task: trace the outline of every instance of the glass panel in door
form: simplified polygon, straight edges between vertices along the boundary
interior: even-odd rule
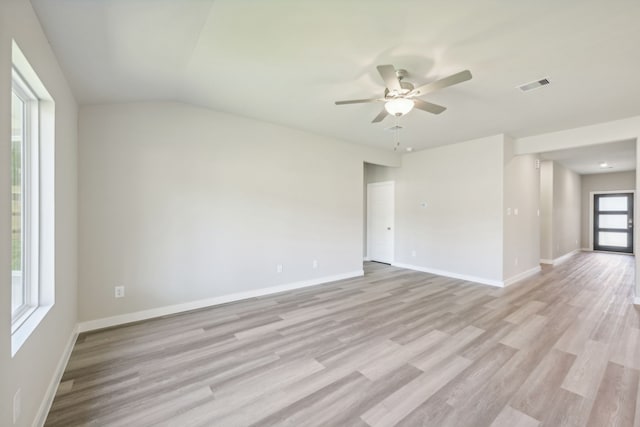
[[[594,195],[594,250],[631,253],[633,252],[633,193],[616,193],[614,194],[598,194]]]

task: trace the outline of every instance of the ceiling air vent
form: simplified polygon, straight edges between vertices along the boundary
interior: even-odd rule
[[[550,82],[548,78],[544,78],[539,80],[531,82],[518,86],[518,90],[519,89],[523,92],[527,92],[550,84]]]

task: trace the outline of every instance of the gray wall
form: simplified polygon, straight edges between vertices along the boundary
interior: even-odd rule
[[[582,212],[581,198],[582,192],[580,175],[566,168],[557,162],[549,161],[543,161],[541,167],[541,192],[540,196],[541,218],[541,259],[548,262],[561,257],[575,250],[580,249]]]
[[[0,244],[0,364],[0,426],[12,426],[12,404],[14,393],[20,387],[22,412],[16,426],[29,426],[33,424],[39,410],[46,410],[47,390],[54,391],[57,384],[53,381],[57,367],[61,366],[65,350],[73,337],[77,316],[77,175],[77,108],[76,103],[30,3],[23,0],[2,0],[0,7],[0,135],[10,136],[11,53],[11,39],[15,40],[55,101],[55,220],[54,224],[55,240],[55,304],[13,358],[11,358],[10,255],[10,244]],[[0,242],[10,242],[10,211],[4,201],[0,210]],[[9,170],[3,166],[0,170],[0,200],[6,201],[10,200]],[[10,145],[3,143],[0,147],[0,165],[9,165]]]
[[[581,177],[576,173],[566,168],[560,164],[556,163],[554,167],[553,222],[553,258],[556,259],[577,249],[580,249],[581,219]]]
[[[639,238],[634,238],[634,252],[636,261],[635,276],[635,282],[636,286],[635,290],[634,301],[635,304],[640,304],[640,256],[636,255],[639,254],[640,245]],[[635,210],[634,213],[634,225],[640,224],[640,208],[638,208],[639,204],[637,196],[634,201]],[[640,150],[638,146],[638,141],[636,138],[636,172],[638,169],[638,165],[640,165]],[[636,188],[640,188],[640,174],[636,173]]]
[[[391,152],[373,149],[253,120],[174,103],[142,103],[83,107],[80,114],[80,266],[79,308],[81,321],[91,320],[304,281],[362,271],[363,162],[397,165],[400,158]],[[126,286],[126,298],[115,300],[113,294],[116,285]],[[312,260],[318,260],[318,269],[312,269]],[[277,264],[283,264],[282,274],[276,271]]]
[[[553,260],[553,232],[552,228],[553,224],[553,173],[554,163],[551,161],[542,161],[540,169],[540,230],[541,234],[540,241],[540,258],[544,260]]]
[[[536,167],[537,155],[530,155],[513,156],[511,149],[512,142],[508,140],[505,144],[504,205],[505,209],[504,230],[504,249],[503,278],[508,279],[535,268],[539,267],[540,253],[540,218],[538,214],[540,195],[540,171]]]
[[[364,163],[364,177],[365,183],[372,183],[390,181],[394,180],[394,175],[397,168],[396,168],[368,163]]]
[[[500,135],[444,146],[404,155],[401,168],[396,171],[396,262],[490,281],[501,281],[503,277],[502,264],[503,252],[503,159],[504,137]],[[427,203],[426,207],[420,206],[423,202]]]
[[[636,171],[626,171],[628,172],[606,173],[582,175],[582,208],[581,247],[587,249],[593,249],[590,239],[590,231],[593,226],[591,215],[591,192],[606,191],[629,190],[635,190],[636,176]]]

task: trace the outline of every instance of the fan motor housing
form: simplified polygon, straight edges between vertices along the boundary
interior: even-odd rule
[[[402,91],[399,95],[401,95],[399,96],[405,95],[410,92],[414,89],[414,85],[408,82],[400,80],[400,84],[403,90]],[[384,96],[385,98],[389,98],[389,91],[386,87],[385,89]]]
[[[406,69],[397,69],[396,71],[396,75],[400,81],[401,80],[409,75]]]

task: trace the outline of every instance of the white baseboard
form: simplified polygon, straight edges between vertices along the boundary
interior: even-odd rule
[[[525,279],[534,275],[540,272],[541,270],[541,266],[537,266],[535,267],[520,273],[507,279],[503,281],[503,285],[504,287],[508,286]]]
[[[175,314],[188,311],[251,298],[317,285],[361,276],[365,275],[363,270],[357,270],[351,272],[291,283],[244,292],[237,293],[179,304],[161,307],[99,319],[82,322],[78,323],[78,332],[85,332],[139,321],[157,317]]]
[[[540,259],[540,263],[542,264],[557,265],[562,263],[566,261],[574,255],[582,251],[584,249],[576,249],[560,257],[556,258],[552,260],[548,259]]]
[[[469,281],[475,282],[487,285],[499,287],[503,287],[503,282],[495,280],[479,277],[460,274],[441,270],[408,264],[394,262],[392,265],[397,267],[409,269],[438,275],[448,277]]]
[[[590,248],[581,248],[581,251],[586,252],[591,252],[594,250]]]
[[[54,399],[61,379],[66,368],[77,338],[78,336],[78,326],[76,326],[70,335],[63,353],[57,365],[52,378],[48,386],[33,423],[33,427],[43,427]]]
[[[640,305],[640,297],[635,297],[634,300],[634,305]]]
[[[366,261],[370,261],[370,258],[367,256],[366,255],[363,259],[363,261],[368,262]]]
[[[566,261],[576,254],[582,251],[580,250],[582,249],[576,249],[562,256],[555,259],[554,260],[554,265],[557,265],[562,263]]]

